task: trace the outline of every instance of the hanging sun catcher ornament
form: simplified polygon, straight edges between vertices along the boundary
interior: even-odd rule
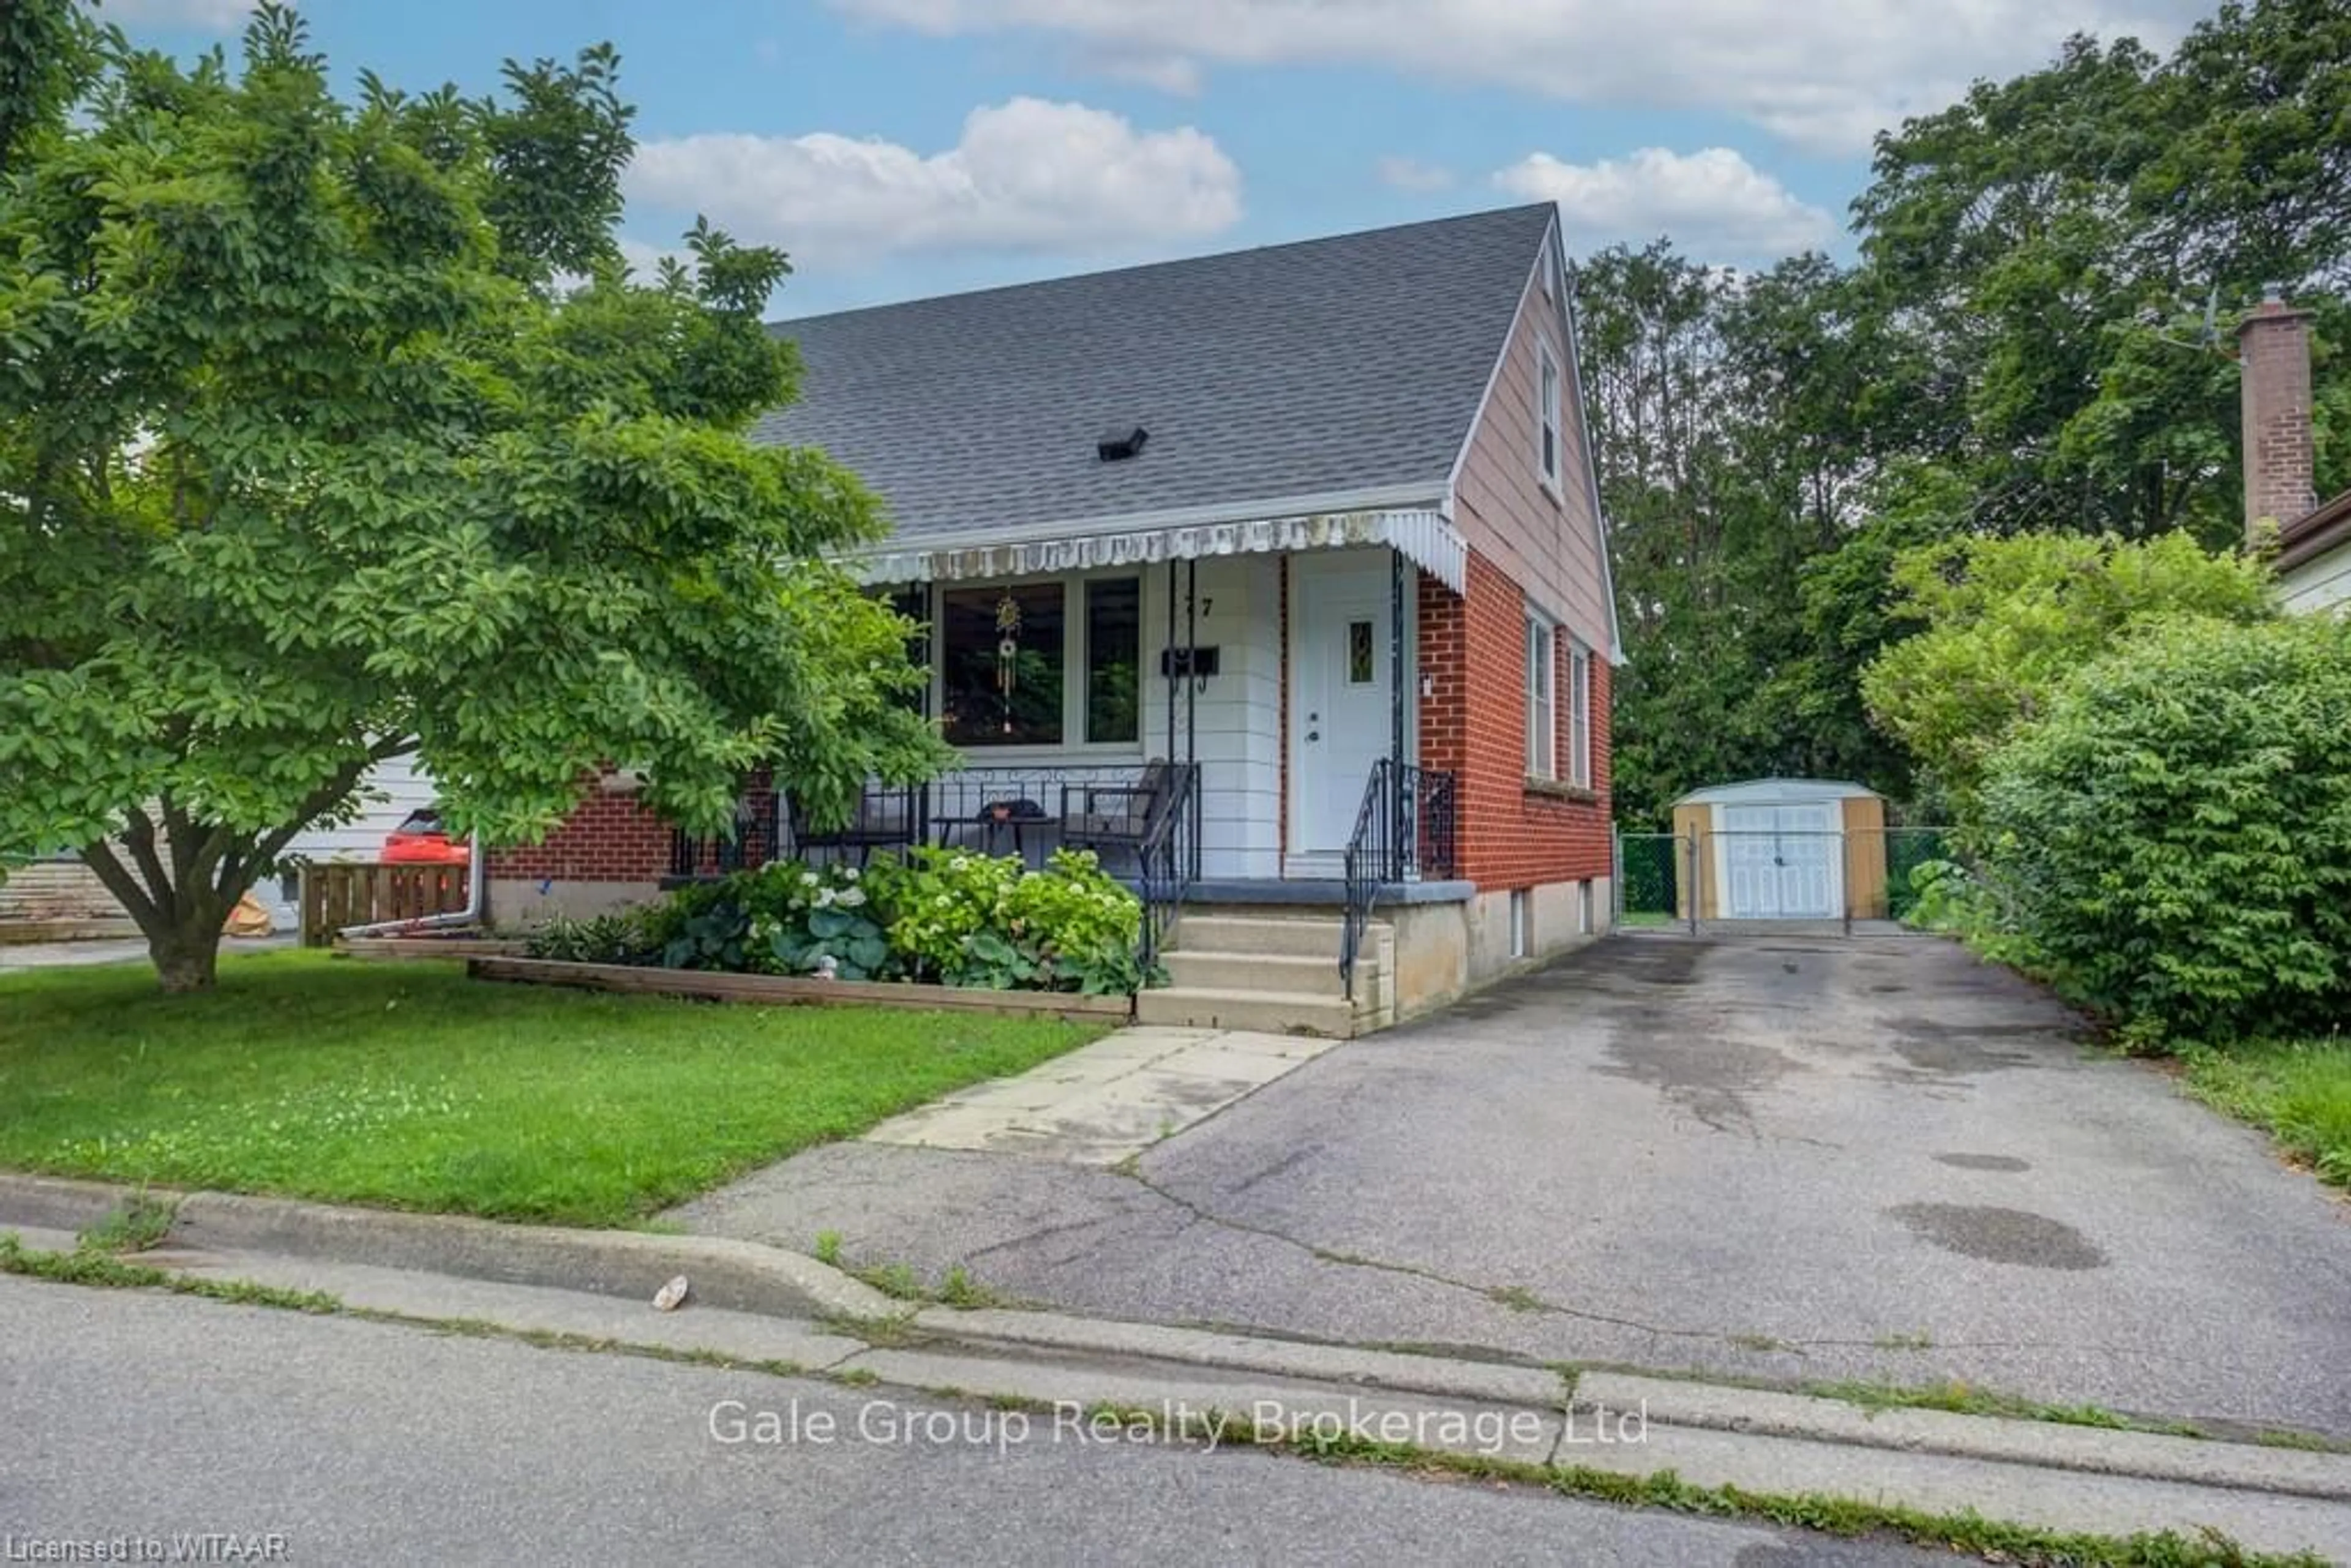
[[[1012,699],[1017,679],[1017,664],[1022,620],[1019,604],[1008,591],[999,601],[996,608],[995,623],[999,638],[998,645],[998,683],[1003,706],[1002,719],[1003,733],[1008,737],[1013,732]]]

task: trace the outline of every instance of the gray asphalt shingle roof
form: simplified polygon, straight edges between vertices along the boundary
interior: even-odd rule
[[[770,329],[797,341],[805,368],[799,402],[759,420],[754,439],[818,445],[857,472],[886,499],[898,539],[969,538],[1060,523],[1426,482],[1434,499],[1464,442],[1552,218],[1546,204],[775,323]],[[1142,423],[1150,438],[1138,458],[1104,464],[1094,452],[1099,435],[1124,422]]]

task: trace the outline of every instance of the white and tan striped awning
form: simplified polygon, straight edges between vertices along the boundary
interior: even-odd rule
[[[874,584],[999,579],[1238,555],[1287,553],[1368,546],[1391,547],[1458,593],[1465,590],[1468,544],[1438,510],[1416,508],[1322,512],[1270,518],[1131,528],[1008,542],[888,547],[851,563],[862,580]]]

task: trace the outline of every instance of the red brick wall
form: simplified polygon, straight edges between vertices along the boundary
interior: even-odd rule
[[[486,875],[494,880],[580,882],[654,882],[669,873],[672,841],[671,827],[641,806],[633,794],[608,791],[600,782],[590,786],[580,806],[539,844],[496,848],[489,851]]]
[[[1419,604],[1420,662],[1430,689],[1420,708],[1420,756],[1423,766],[1453,770],[1458,778],[1458,873],[1485,891],[1606,876],[1610,870],[1610,673],[1604,656],[1592,658],[1592,758],[1595,800],[1566,800],[1528,789],[1525,765],[1524,598],[1494,561],[1472,552],[1465,597],[1425,577]],[[1570,734],[1567,644],[1557,643],[1556,729],[1563,762]]]

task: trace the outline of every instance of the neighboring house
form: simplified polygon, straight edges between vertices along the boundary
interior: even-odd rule
[[[2351,604],[2351,490],[2285,525],[2280,531],[2276,565],[2283,603],[2289,611],[2304,612],[2341,609]]]
[[[413,811],[434,802],[433,782],[407,758],[393,758],[372,768],[359,788],[359,811],[348,824],[308,830],[290,841],[287,853],[288,862],[371,861],[379,857],[387,835]],[[74,855],[47,857],[9,873],[0,883],[0,920],[89,921],[125,918],[120,905],[89,869]],[[254,888],[253,896],[269,910],[276,928],[290,932],[298,926],[298,876],[290,865],[283,876],[266,878]]]
[[[255,896],[269,908],[275,926],[290,932],[299,927],[298,862],[373,862],[380,860],[388,836],[414,811],[434,806],[437,795],[432,779],[411,757],[399,757],[375,764],[363,778],[356,792],[357,812],[348,823],[308,829],[288,842],[286,872],[256,886]]]
[[[756,439],[820,446],[882,495],[894,531],[855,568],[929,628],[930,707],[965,763],[914,803],[870,800],[867,825],[1040,857],[1092,808],[1088,786],[1164,786],[1163,758],[1198,781],[1169,990],[1146,997],[1145,1018],[1331,1026],[1349,862],[1382,884],[1358,1010],[1405,1011],[1597,933],[1611,918],[1610,671],[1620,656],[1558,217],[1547,204],[780,323],[805,361],[800,401],[758,423]],[[503,921],[643,897],[665,873],[707,868],[620,789],[608,787],[544,844],[490,856],[491,914]],[[754,852],[793,848],[779,824]]]
[[[2240,326],[2247,545],[2255,550],[2274,548],[2282,601],[2289,611],[2307,612],[2336,608],[2351,601],[2351,490],[2319,506],[2314,490],[2314,436],[2307,313],[2293,308],[2273,289]]]

